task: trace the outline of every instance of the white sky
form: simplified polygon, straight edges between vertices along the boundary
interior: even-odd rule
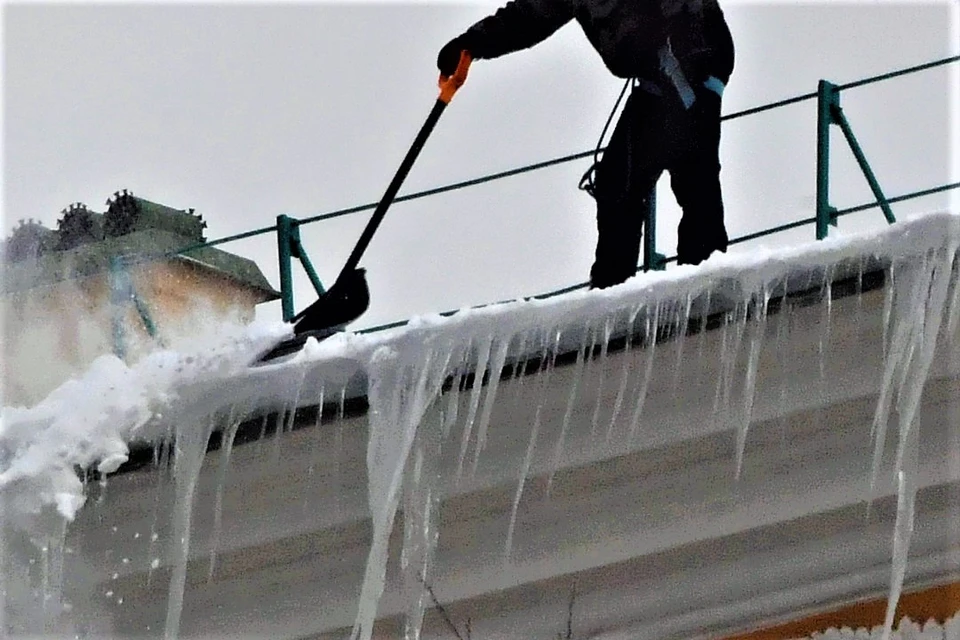
[[[151,4],[5,4],[3,11],[3,232],[30,216],[54,227],[61,209],[78,200],[101,212],[106,198],[119,188],[177,208],[193,207],[207,219],[210,239],[273,224],[280,212],[300,218],[379,199],[436,98],[435,52],[450,38],[501,5],[490,1],[473,3]],[[552,290],[587,279],[596,237],[593,200],[576,189],[588,159],[473,188],[393,206],[364,258],[372,293],[371,309],[354,325],[358,328],[427,313]],[[608,73],[574,22],[534,49],[473,65],[469,79],[443,117],[400,193],[427,188],[593,148],[623,82]],[[723,104],[727,113],[814,90],[819,77],[841,83],[959,53],[956,2],[722,2],[737,45],[737,65]],[[843,93],[842,105],[884,189],[891,196],[960,179],[949,161],[957,143],[955,65]],[[734,237],[814,214],[815,101],[725,124],[722,154],[728,231]],[[326,285],[333,281],[370,215],[363,213],[302,228],[304,243]],[[832,203],[841,208],[873,199],[837,128],[833,131]],[[273,234],[221,247],[256,260],[272,283],[279,287]],[[678,211],[663,179],[657,237],[662,252],[673,255]],[[897,215],[947,208],[949,194],[894,205]],[[842,219],[841,232],[883,225],[878,209]],[[812,227],[757,241],[769,247],[814,238]],[[301,270],[295,266],[298,310],[315,298]],[[264,306],[262,317],[279,318],[279,303]]]

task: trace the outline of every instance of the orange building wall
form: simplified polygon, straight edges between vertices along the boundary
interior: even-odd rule
[[[36,404],[63,382],[82,373],[97,357],[114,352],[113,315],[109,275],[100,274],[91,277],[62,282],[4,296],[0,301],[2,313],[3,405],[10,406]],[[255,305],[263,299],[261,294],[211,270],[174,261],[131,269],[131,278],[138,296],[144,302],[157,329],[159,342],[151,338],[133,304],[126,305],[123,314],[125,360],[130,364],[160,345],[172,348],[215,328],[223,322],[248,323],[255,317]]]
[[[723,640],[789,640],[808,637],[831,628],[872,628],[883,624],[886,616],[887,598],[881,598],[853,604],[831,611],[821,613],[775,626],[729,637]],[[894,629],[898,626],[901,619],[907,617],[920,624],[932,619],[942,624],[949,618],[960,612],[960,582],[956,582],[901,595],[895,614]]]

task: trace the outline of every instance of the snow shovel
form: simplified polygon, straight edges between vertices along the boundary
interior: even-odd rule
[[[256,362],[266,362],[298,351],[310,336],[320,341],[343,330],[345,326],[363,314],[369,306],[369,292],[364,269],[358,267],[359,262],[397,193],[441,115],[459,88],[465,82],[471,61],[470,55],[464,50],[454,74],[448,77],[441,75],[439,81],[440,93],[431,111],[383,196],[334,284],[313,303],[294,316],[294,336],[279,343],[260,356]]]

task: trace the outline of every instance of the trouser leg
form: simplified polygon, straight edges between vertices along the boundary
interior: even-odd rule
[[[726,251],[728,242],[724,221],[724,210],[720,180],[719,146],[720,140],[720,97],[708,90],[703,90],[697,95],[697,99],[689,113],[689,138],[676,158],[670,164],[671,186],[683,214],[678,229],[677,264],[698,264],[707,258],[715,251]]]
[[[658,119],[656,111],[661,108],[658,97],[635,90],[629,98],[596,171],[595,182],[596,187],[598,239],[594,263],[591,269],[591,287],[602,288],[621,283],[636,273],[647,200],[650,196],[664,167],[662,155],[662,129],[654,125]]]

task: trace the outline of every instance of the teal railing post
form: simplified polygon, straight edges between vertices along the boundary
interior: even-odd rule
[[[133,291],[133,302],[141,320],[146,330],[148,335],[162,345],[163,341],[158,338],[156,325],[153,320],[148,308],[141,298]]]
[[[124,304],[129,298],[129,293],[124,284],[123,271],[120,256],[112,256],[110,260],[110,281],[112,316],[113,352],[118,358],[124,359],[126,351],[125,347],[124,324],[123,320]]]
[[[282,315],[285,322],[289,321],[295,316],[292,274],[292,258],[298,258],[318,295],[322,295],[325,290],[301,242],[299,228],[301,222],[287,215],[277,215],[277,233]]]
[[[665,269],[665,265],[666,257],[656,251],[656,187],[655,185],[645,203],[646,211],[644,212],[646,225],[644,232],[643,245],[644,254],[643,259],[643,270],[646,272],[652,270],[660,271]]]
[[[885,196],[843,112],[839,102],[839,93],[831,107],[831,114],[833,122],[839,126],[845,137],[876,199],[880,206],[887,221],[891,224],[896,221],[895,217]]]
[[[124,326],[124,316],[128,303],[133,303],[146,330],[149,337],[161,343],[157,337],[157,328],[146,305],[137,294],[126,265],[123,256],[112,256],[109,263],[112,312],[112,329],[114,344],[114,354],[122,360],[126,355],[126,346]]]
[[[311,262],[301,241],[300,234],[300,225],[297,220],[290,232],[291,246],[291,254],[299,259],[310,281],[318,295],[322,295],[325,290]]]
[[[827,237],[828,225],[837,225],[838,214],[836,209],[829,204],[829,182],[830,124],[839,126],[887,221],[892,224],[896,221],[888,200],[885,196],[842,110],[839,97],[839,89],[831,83],[821,79],[818,85],[817,154],[816,228],[818,240]]]
[[[819,241],[828,236],[828,225],[837,225],[836,209],[829,204],[829,165],[830,143],[830,126],[833,122],[833,111],[832,106],[837,103],[838,97],[836,86],[825,80],[820,80],[818,84],[817,101],[817,138],[816,161],[816,236]]]
[[[277,233],[281,300],[283,321],[287,322],[295,316],[294,305],[291,258],[292,254],[292,231],[295,221],[288,216],[282,214],[277,216]]]

